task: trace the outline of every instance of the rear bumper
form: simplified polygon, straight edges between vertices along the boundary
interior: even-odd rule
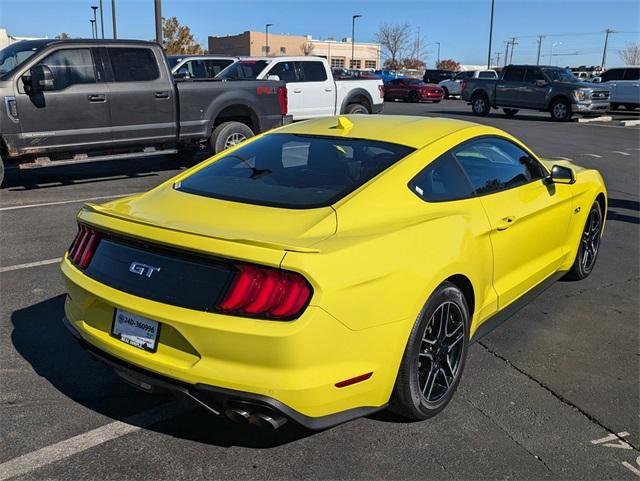
[[[379,407],[360,407],[329,415],[314,417],[308,416],[271,397],[252,393],[223,388],[202,383],[190,384],[179,381],[142,368],[126,362],[92,345],[86,341],[68,319],[64,317],[61,321],[78,342],[90,355],[112,367],[124,381],[144,391],[152,393],[157,390],[170,391],[189,398],[195,401],[216,415],[221,415],[228,407],[243,406],[263,412],[275,412],[283,415],[308,429],[315,430],[326,429],[345,422],[374,413],[386,408],[386,404]]]
[[[580,102],[578,103],[572,104],[572,111],[575,113],[584,113],[589,114],[594,113],[605,113],[609,110],[610,106],[610,102]]]

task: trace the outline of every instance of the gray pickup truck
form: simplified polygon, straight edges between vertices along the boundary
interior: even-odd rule
[[[82,162],[177,153],[181,149],[209,145],[218,152],[253,135],[291,121],[287,111],[287,92],[284,82],[261,80],[241,82],[227,82],[215,80],[174,80],[161,47],[153,42],[121,40],[39,40],[18,42],[0,51],[0,183],[4,174],[4,168],[31,168]]]
[[[549,112],[554,121],[569,121],[574,113],[585,114],[600,114],[609,110],[609,90],[593,84],[582,82],[567,69],[553,66],[521,65],[510,65],[505,67],[498,79],[470,79],[462,82],[462,99],[470,104],[475,115],[486,116],[492,108],[502,107],[505,114],[509,117],[515,116],[520,109],[531,109]]]

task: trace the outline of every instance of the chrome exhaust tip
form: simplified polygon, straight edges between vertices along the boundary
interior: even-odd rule
[[[235,422],[239,424],[245,424],[243,425],[249,424],[250,421],[251,413],[244,409],[239,407],[226,408],[225,413],[226,417]]]
[[[257,413],[250,415],[248,420],[250,424],[251,424],[264,429],[275,430],[283,426],[287,421],[286,417],[275,414]]]

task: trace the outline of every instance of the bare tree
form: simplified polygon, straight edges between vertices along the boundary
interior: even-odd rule
[[[618,52],[618,54],[626,65],[640,65],[640,46],[639,42],[634,44],[628,44],[626,48]]]
[[[459,71],[460,69],[460,64],[454,60],[452,59],[444,59],[437,63],[436,68],[439,69],[444,70]]]
[[[300,48],[301,48],[302,53],[306,56],[308,56],[312,54],[314,49],[314,44],[310,41],[304,41]]]
[[[195,39],[189,27],[180,24],[176,17],[162,18],[163,30],[163,47],[167,55],[176,54],[200,54],[204,53],[204,49]]]
[[[408,48],[410,39],[410,26],[406,23],[392,25],[386,24],[381,25],[375,36],[377,42],[379,42],[385,50],[389,59],[384,63],[394,69],[400,68],[400,60]]]

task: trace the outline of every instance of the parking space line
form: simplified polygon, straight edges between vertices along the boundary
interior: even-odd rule
[[[0,267],[0,273],[18,270],[35,267],[41,266],[48,265],[60,262],[63,258],[59,257],[45,260],[26,263],[10,266]]]
[[[592,154],[588,153],[586,154],[581,154],[584,156],[590,156],[596,158],[602,158],[602,156],[596,154]]]
[[[631,154],[627,153],[629,152],[617,151],[613,151],[611,152],[615,153],[625,156],[630,156]]]
[[[58,205],[84,202],[98,200],[102,200],[119,198],[134,195],[137,193],[128,193],[126,194],[122,194],[103,196],[93,197],[81,199],[77,199],[60,201],[56,201],[33,204],[20,205],[4,207],[0,207],[0,211],[5,211],[21,209],[38,207],[42,207],[54,205]]]
[[[100,427],[21,456],[0,464],[0,481],[24,474],[34,470],[77,454],[104,443],[138,431],[144,428],[175,417],[185,412],[185,407],[177,403],[168,403],[126,418],[121,421],[115,421]]]

